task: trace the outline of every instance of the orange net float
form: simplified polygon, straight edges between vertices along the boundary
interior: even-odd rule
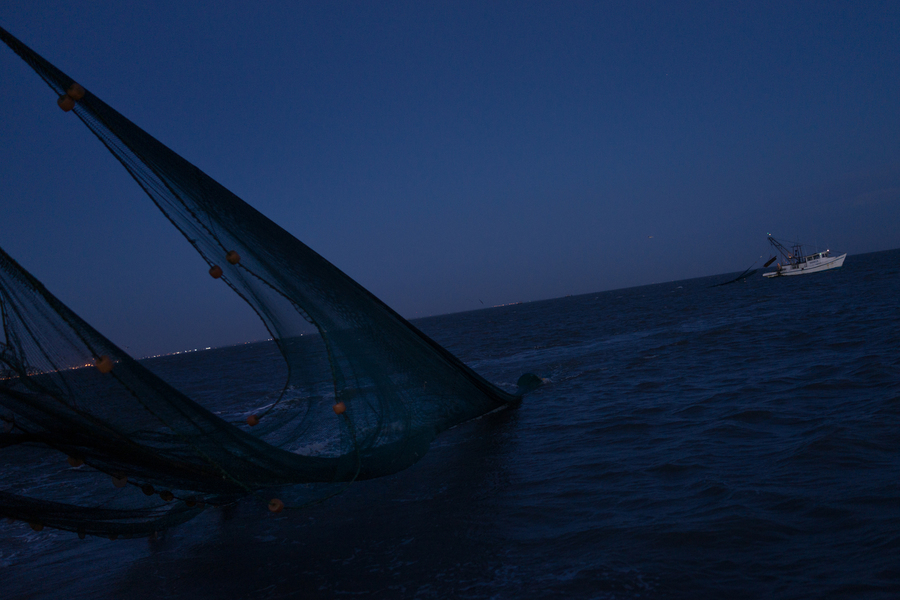
[[[209,274],[215,279],[221,278],[223,274],[223,271],[221,267],[217,265],[215,265],[209,269]]]
[[[344,402],[340,402],[336,403],[333,407],[335,414],[339,415],[343,414],[346,410],[346,406]]]
[[[260,421],[259,417],[255,414],[254,414],[247,417],[246,421],[248,425],[252,427],[257,425]]]
[[[226,254],[226,259],[230,264],[234,265],[240,263],[240,255],[236,251],[232,250]]]
[[[113,483],[116,488],[122,488],[126,486],[128,481],[128,477],[124,475],[118,476],[113,475],[112,478]]]
[[[84,464],[84,460],[82,458],[75,456],[67,456],[67,463],[72,467],[76,468],[81,466]]]
[[[58,99],[57,103],[60,108],[65,112],[69,112],[74,108],[75,104],[75,100],[66,94],[62,94]]]
[[[109,356],[104,355],[95,360],[95,366],[100,372],[105,374],[111,372],[113,368],[113,363]]]
[[[34,531],[39,532],[43,530],[44,526],[42,523],[38,522],[33,522],[28,524],[30,525],[30,526]]]
[[[85,539],[86,535],[86,531],[84,527],[83,526],[79,526],[77,530],[77,534],[80,540],[81,539]]]
[[[66,91],[66,95],[73,99],[74,101],[78,101],[82,99],[86,92],[85,88],[79,84],[75,82],[73,82]]]
[[[269,510],[274,513],[280,513],[284,508],[284,503],[280,499],[274,498],[268,502],[268,506]]]
[[[154,494],[155,493],[155,489],[154,488],[151,484],[148,483],[141,486],[141,490],[145,495],[150,496]]]
[[[167,490],[163,490],[165,491],[160,492],[160,498],[166,502],[170,502],[174,499],[174,495],[171,491]]]

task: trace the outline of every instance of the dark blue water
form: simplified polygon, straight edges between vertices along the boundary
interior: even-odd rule
[[[7,598],[347,598],[897,598],[900,590],[900,250],[848,257],[842,270],[768,281],[757,274],[743,283],[711,288],[726,275],[429,318],[416,324],[488,378],[509,388],[525,370],[549,379],[548,384],[527,397],[520,409],[493,414],[443,433],[420,463],[392,477],[357,484],[323,504],[277,517],[252,498],[228,509],[213,509],[155,541],[86,539],[62,532],[33,532],[24,524],[0,524],[0,596]],[[157,360],[152,366],[174,384],[211,406],[224,396],[258,402],[279,386],[267,346],[245,346]]]

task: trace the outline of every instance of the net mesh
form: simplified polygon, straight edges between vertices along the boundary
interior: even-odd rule
[[[0,37],[59,94],[59,106],[76,114],[120,162],[210,266],[210,274],[222,280],[254,309],[265,325],[288,365],[284,390],[307,389],[307,394],[283,394],[245,422],[221,418],[185,396],[124,353],[50,294],[41,284],[0,249],[0,298],[4,337],[0,341],[0,404],[5,428],[0,445],[9,464],[46,465],[52,485],[43,486],[39,495],[16,488],[16,468],[7,468],[1,482],[0,511],[9,517],[86,534],[145,535],[192,517],[205,505],[225,503],[270,486],[297,483],[346,482],[396,473],[417,461],[440,431],[498,408],[517,405],[523,393],[537,384],[535,376],[523,376],[517,394],[508,393],[488,382],[318,254],[92,94],[1,28]],[[321,374],[313,373],[317,366],[326,371],[323,391]]]

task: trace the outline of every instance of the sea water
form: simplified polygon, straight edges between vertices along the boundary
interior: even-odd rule
[[[714,288],[726,275],[507,306],[422,320],[415,324],[490,380],[509,389],[526,370],[546,378],[546,385],[526,397],[520,408],[492,414],[441,434],[421,462],[395,476],[352,484],[341,494],[310,508],[273,515],[257,497],[223,509],[212,508],[157,540],[82,540],[66,532],[34,532],[23,524],[0,524],[0,597],[7,598],[708,598],[898,598],[900,589],[900,250],[848,257],[843,269],[811,275],[766,279],[757,273],[741,282]],[[257,344],[157,359],[146,363],[171,383],[209,407],[263,404],[280,390],[282,373],[272,344]],[[292,489],[272,491],[286,498]]]

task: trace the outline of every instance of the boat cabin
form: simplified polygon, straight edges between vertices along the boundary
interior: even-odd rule
[[[805,257],[802,261],[803,262],[815,260],[822,258],[827,258],[830,253],[830,249],[822,252],[818,253]]]

